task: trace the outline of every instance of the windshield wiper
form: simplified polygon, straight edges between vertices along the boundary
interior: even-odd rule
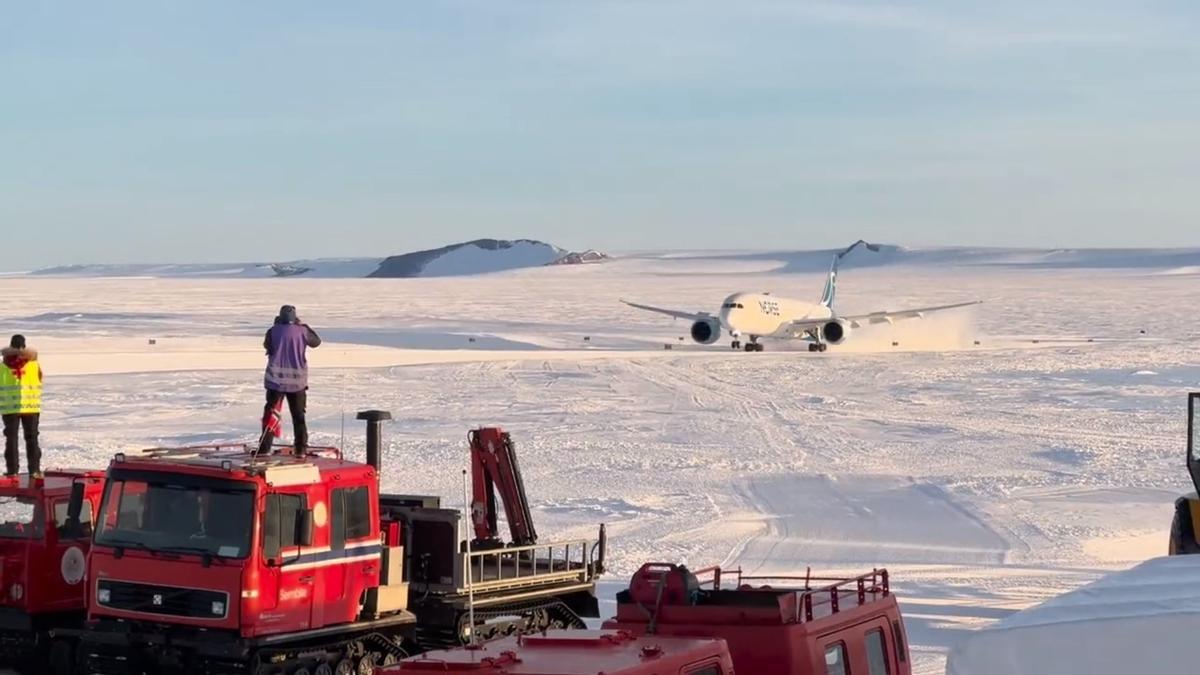
[[[210,566],[213,560],[219,558],[210,549],[202,547],[186,546],[171,546],[166,549],[175,552],[186,553],[201,556],[205,567]]]
[[[174,557],[163,551],[151,547],[145,543],[138,541],[116,539],[118,540],[104,540],[96,541],[99,545],[112,546],[115,550],[117,559],[122,556],[125,549],[131,547],[145,551],[156,557]]]

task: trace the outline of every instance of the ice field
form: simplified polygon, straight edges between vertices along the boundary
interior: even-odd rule
[[[382,407],[397,417],[386,429],[385,489],[442,494],[447,504],[460,504],[468,428],[497,423],[514,433],[542,538],[591,534],[600,521],[610,526],[612,571],[604,590],[608,598],[643,561],[654,560],[726,565],[757,573],[831,572],[888,566],[900,595],[919,673],[942,673],[946,649],[968,631],[1062,592],[1165,552],[1173,498],[1190,487],[1183,464],[1186,390],[1200,388],[1200,268],[1133,262],[1130,267],[918,264],[842,268],[838,301],[843,314],[982,299],[973,310],[852,333],[846,345],[815,355],[771,341],[760,355],[679,342],[688,325],[622,306],[619,297],[686,309],[715,311],[728,292],[746,290],[817,299],[824,278],[761,255],[719,259],[690,256],[635,257],[595,266],[544,268],[471,277],[397,280],[282,279],[0,278],[0,332],[23,332],[40,352],[47,383],[42,426],[47,466],[104,465],[114,452],[150,446],[253,439],[261,411],[262,336],[280,304],[291,303],[327,342],[309,355],[313,371],[309,412],[314,444],[340,444],[345,413],[345,448],[360,457],[364,441],[354,411]]]

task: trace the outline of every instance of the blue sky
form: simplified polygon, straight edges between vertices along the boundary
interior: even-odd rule
[[[1200,164],[1200,7],[1196,2],[924,1],[904,3],[545,0],[452,2],[157,2],[15,3],[0,14],[0,219],[7,241],[0,269],[67,263],[213,261],[395,253],[480,236],[543,238],[571,248],[804,248],[837,245],[861,237],[911,245],[1140,246],[1196,245]]]

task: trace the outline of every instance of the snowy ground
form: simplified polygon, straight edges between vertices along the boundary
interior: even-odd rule
[[[279,304],[291,302],[328,342],[310,355],[315,369],[309,403],[315,442],[338,444],[346,411],[346,448],[361,457],[363,437],[352,412],[369,407],[391,409],[398,421],[387,428],[386,488],[434,493],[458,504],[467,428],[500,423],[515,434],[543,536],[590,534],[600,521],[611,527],[613,568],[608,594],[646,559],[724,564],[759,573],[853,570],[887,565],[900,589],[919,673],[942,673],[945,651],[963,632],[1165,550],[1172,498],[1188,487],[1183,461],[1185,391],[1200,387],[1194,274],[1185,271],[923,267],[846,268],[840,280],[841,309],[848,312],[983,298],[987,303],[972,313],[881,329],[825,355],[783,350],[773,342],[762,355],[680,343],[686,325],[623,307],[617,298],[710,310],[732,289],[817,297],[822,280],[818,274],[781,274],[768,259],[715,260],[632,259],[599,266],[537,269],[472,278],[391,280],[0,279],[0,330],[25,333],[42,352],[47,384],[43,431],[49,465],[102,465],[114,452],[145,446],[251,438],[260,413],[261,336]]]

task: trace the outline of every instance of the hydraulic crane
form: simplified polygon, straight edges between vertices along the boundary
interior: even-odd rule
[[[504,542],[499,538],[496,494],[498,489],[513,546],[529,546],[537,543],[537,534],[534,526],[514,444],[509,434],[499,427],[473,429],[469,434],[473,484],[472,517],[475,533],[472,546],[476,551],[504,547]]]

